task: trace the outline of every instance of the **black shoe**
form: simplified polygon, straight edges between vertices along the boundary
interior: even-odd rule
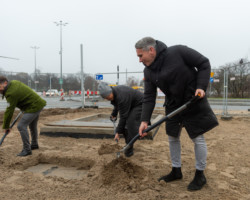
[[[204,171],[196,170],[195,176],[191,183],[188,186],[188,190],[192,191],[199,190],[206,184],[206,178],[203,172]]]
[[[32,154],[32,152],[33,151],[24,149],[18,154],[16,155],[19,156],[27,156]]]
[[[133,156],[134,152],[133,151],[133,147],[130,147],[130,148],[126,150],[125,155],[126,157],[130,157]]]
[[[170,182],[175,180],[182,179],[183,176],[182,175],[181,168],[172,167],[172,171],[167,175],[163,176],[158,179],[158,181],[164,180],[166,182]]]
[[[37,145],[31,145],[31,150],[39,149],[38,143]]]
[[[134,152],[132,150],[131,152],[125,153],[125,155],[126,157],[130,157],[134,155]]]

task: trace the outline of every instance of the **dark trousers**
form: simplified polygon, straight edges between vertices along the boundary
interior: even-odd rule
[[[27,127],[29,126],[30,131],[31,135],[31,145],[38,145],[38,136],[37,125],[39,117],[41,110],[40,111],[33,113],[25,113],[19,122],[17,127],[20,133],[22,139],[23,145],[23,149],[30,151],[31,149],[30,144],[29,133]]]
[[[130,140],[137,135],[139,131],[139,127],[141,122],[141,116],[142,106],[138,106],[133,108],[132,108],[126,121],[126,129],[127,129],[124,134],[124,139],[125,137],[126,144],[129,143]]]

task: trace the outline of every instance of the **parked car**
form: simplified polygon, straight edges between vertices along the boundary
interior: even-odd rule
[[[46,96],[59,96],[59,93],[57,89],[50,89],[46,92]]]

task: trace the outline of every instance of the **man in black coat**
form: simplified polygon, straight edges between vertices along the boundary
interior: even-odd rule
[[[144,37],[135,44],[136,52],[140,62],[144,63],[144,89],[144,97],[142,109],[141,124],[139,130],[141,137],[146,135],[141,132],[148,127],[148,123],[154,109],[157,92],[157,88],[160,88],[165,95],[165,101],[164,105],[166,114],[168,114],[182,105],[195,96],[199,95],[200,99],[190,107],[181,113],[166,121],[166,132],[169,138],[170,153],[172,164],[172,172],[158,179],[167,182],[173,181],[178,179],[182,179],[181,164],[181,154],[180,135],[182,127],[184,126],[189,136],[194,143],[196,166],[195,177],[188,186],[188,190],[200,190],[206,183],[206,179],[203,172],[206,166],[207,148],[203,134],[219,124],[209,104],[205,95],[210,76],[211,67],[208,59],[196,51],[186,46],[179,45],[168,47],[162,42],[149,37]]]
[[[119,134],[123,134],[124,138],[125,138],[126,144],[129,143],[132,138],[137,134],[139,129],[141,116],[142,106],[143,94],[139,91],[133,89],[129,87],[121,85],[114,87],[110,87],[107,83],[101,82],[98,87],[98,91],[103,98],[109,100],[114,107],[110,117],[112,121],[117,119],[118,111],[120,117],[118,125],[116,129],[116,134],[114,139],[119,141]],[[133,155],[133,145],[125,153],[126,156],[129,157]]]

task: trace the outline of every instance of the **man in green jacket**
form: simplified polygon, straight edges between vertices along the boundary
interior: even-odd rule
[[[39,149],[38,142],[38,136],[37,125],[40,113],[46,104],[46,101],[39,96],[39,95],[26,85],[21,82],[16,80],[8,81],[6,77],[0,75],[0,93],[3,95],[2,98],[6,98],[8,105],[4,114],[3,124],[2,128],[10,132],[10,128],[9,128],[12,117],[16,107],[20,109],[24,113],[22,117],[19,122],[17,127],[20,133],[23,143],[23,148],[21,152],[16,156],[23,156],[32,155],[32,150]],[[31,133],[31,145],[30,143],[28,129],[27,130],[28,125]]]

